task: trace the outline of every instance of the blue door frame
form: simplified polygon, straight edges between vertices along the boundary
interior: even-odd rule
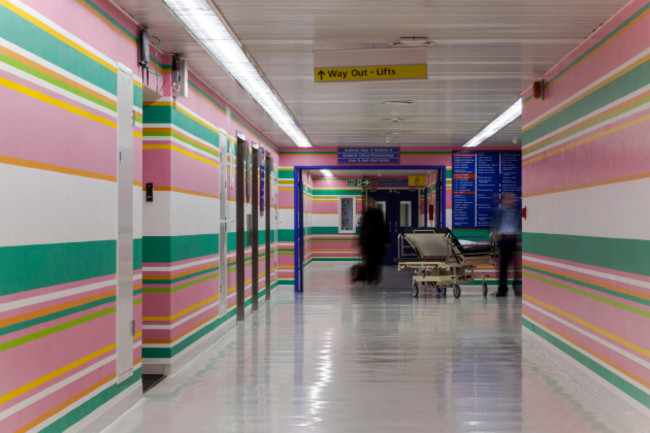
[[[304,250],[303,189],[302,174],[304,170],[319,170],[323,169],[338,170],[437,170],[439,176],[437,184],[437,197],[439,197],[438,221],[442,227],[446,226],[446,213],[445,215],[446,203],[446,166],[415,165],[401,166],[345,165],[326,165],[322,166],[294,166],[294,292],[304,292],[303,266],[304,260]],[[427,219],[428,206],[426,194],[425,195],[425,224],[427,224]]]

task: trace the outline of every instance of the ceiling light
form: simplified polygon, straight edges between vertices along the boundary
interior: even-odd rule
[[[466,143],[463,147],[475,147],[477,146],[498,132],[506,126],[521,116],[522,110],[522,101],[520,97],[518,100],[489,124],[475,136]]]
[[[320,171],[323,175],[323,176],[331,178],[334,177],[332,172],[328,169],[321,169]]]
[[[423,46],[429,46],[434,44],[435,42],[431,40],[427,37],[401,37],[394,41],[390,42],[390,45],[395,46],[420,47]]]
[[[416,100],[405,99],[403,100],[388,100],[380,102],[383,104],[392,105],[410,105],[416,103]]]
[[[206,0],[164,0],[166,5],[197,40],[232,76],[255,100],[298,147],[311,147],[312,145],[284,104],[270,87],[257,69],[251,62],[243,50],[238,40],[234,38],[219,16]]]

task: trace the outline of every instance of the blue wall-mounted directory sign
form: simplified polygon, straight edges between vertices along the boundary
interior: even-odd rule
[[[521,152],[454,152],[452,156],[452,224],[454,228],[489,228],[492,224],[492,216],[502,194],[507,192],[514,193],[521,203]]]
[[[400,164],[400,152],[398,147],[354,147],[344,148],[340,147],[338,150],[338,164],[353,164],[357,165],[362,164]]]

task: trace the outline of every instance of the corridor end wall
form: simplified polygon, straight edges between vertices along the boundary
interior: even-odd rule
[[[650,187],[648,138],[650,134],[650,2],[633,0],[545,75],[546,88],[543,100],[532,98],[530,89],[523,93],[523,204],[527,209],[523,238],[524,286],[523,325],[619,390],[646,407],[650,407],[650,338],[647,331],[650,325],[650,209],[647,198]]]

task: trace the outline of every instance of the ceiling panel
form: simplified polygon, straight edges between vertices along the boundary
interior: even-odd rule
[[[624,0],[521,1],[469,0],[329,0],[230,0],[214,2],[315,146],[372,145],[460,146],[513,102],[521,92],[625,4]],[[390,42],[403,36],[427,36],[436,42],[427,49],[428,80],[313,83],[313,50],[387,48]],[[291,142],[226,72],[199,47],[159,0],[113,0],[163,41],[163,51],[183,54],[194,71],[281,146],[294,147]],[[519,146],[520,124],[515,122],[481,146]],[[413,99],[416,103],[409,106],[386,105],[382,100]],[[385,119],[401,118],[400,123]]]

